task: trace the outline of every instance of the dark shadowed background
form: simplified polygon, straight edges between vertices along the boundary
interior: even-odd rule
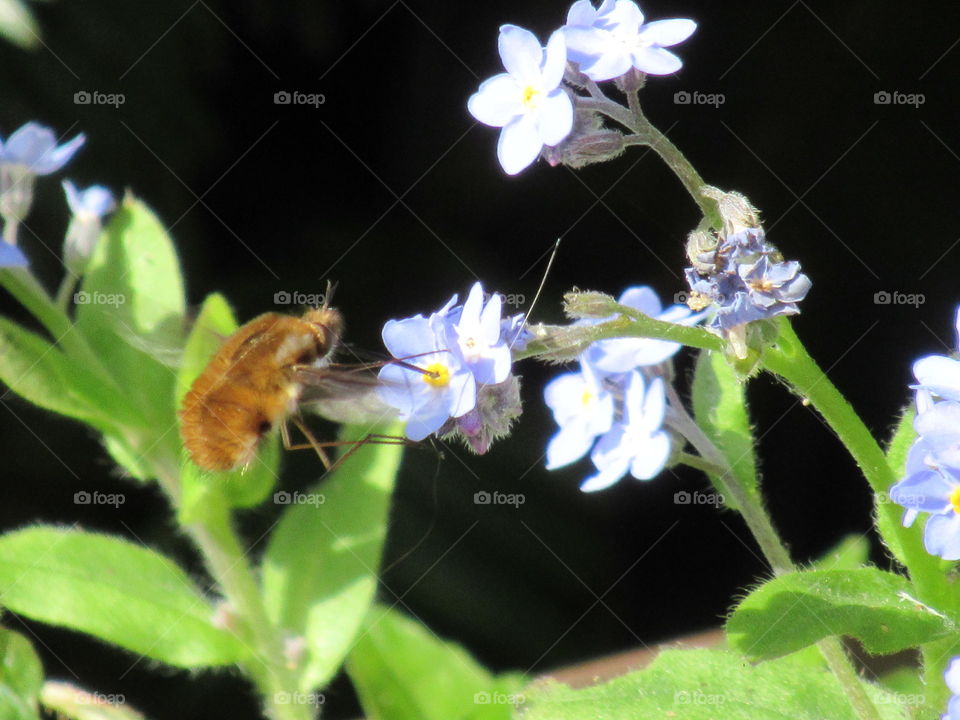
[[[275,292],[319,293],[333,278],[354,345],[376,352],[385,320],[433,310],[480,278],[487,288],[532,300],[551,243],[564,238],[535,319],[561,321],[560,295],[574,285],[617,294],[631,284],[650,284],[667,300],[683,288],[684,238],[698,219],[695,205],[654,154],[634,149],[615,162],[576,173],[540,163],[516,178],[506,178],[495,161],[496,130],[474,124],[464,105],[481,80],[501,70],[495,44],[500,23],[517,23],[545,37],[564,20],[568,3],[521,0],[483,2],[261,0],[61,1],[35,5],[46,45],[33,53],[0,44],[0,133],[34,118],[69,136],[83,130],[89,141],[62,176],[136,193],[154,208],[176,238],[194,305],[214,290],[227,294],[242,320],[275,308]],[[907,398],[912,358],[954,348],[953,312],[958,301],[960,136],[956,79],[960,70],[960,15],[954,3],[648,1],[641,4],[649,18],[692,17],[701,27],[678,51],[686,65],[676,76],[652,79],[641,97],[647,113],[713,185],[742,191],[763,211],[770,238],[815,282],[795,327],[874,432],[885,437]],[[426,541],[385,575],[380,594],[499,670],[517,669],[531,674],[717,625],[737,594],[768,570],[736,515],[672,502],[676,491],[706,488],[697,472],[666,472],[649,484],[627,479],[608,491],[588,496],[577,490],[589,463],[547,474],[541,456],[554,425],[540,398],[542,386],[558,369],[523,364],[525,413],[513,436],[481,459],[454,448],[440,462],[432,452],[408,452],[396,497],[386,561],[402,556],[429,530]],[[122,483],[92,433],[5,394],[0,401],[0,452],[5,464],[0,527],[9,530],[33,521],[74,523],[143,541],[200,568],[187,543],[173,535],[168,509],[158,491]],[[868,488],[829,430],[777,384],[762,376],[750,388],[771,511],[798,561],[807,562],[871,522]],[[159,668],[81,636],[8,617],[5,623],[33,634],[49,674],[106,693],[121,693],[151,718],[258,717],[245,684],[227,672],[191,675]],[[60,281],[58,250],[68,213],[57,179],[42,180],[22,244],[50,288]],[[288,455],[282,482],[290,489],[307,487],[321,469],[314,456]],[[328,718],[358,714],[349,684],[341,679],[326,693]],[[81,489],[127,493],[121,509],[73,505],[73,493]],[[250,542],[270,527],[280,510],[270,505],[243,516]],[[523,507],[474,505],[479,490],[524,494]],[[79,91],[124,94],[121,107],[74,104]],[[274,104],[278,91],[324,94],[319,107]],[[874,304],[879,291],[923,294],[922,306]],[[675,103],[679,91],[723,94],[720,107]],[[922,106],[875,103],[880,92],[922,94]],[[681,394],[688,393],[690,357],[678,359]],[[5,295],[2,312],[21,317]]]

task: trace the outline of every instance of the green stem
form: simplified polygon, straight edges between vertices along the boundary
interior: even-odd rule
[[[721,470],[711,473],[711,477],[721,494],[732,499],[730,505],[738,510],[776,574],[794,573],[797,569],[773,525],[769,515],[760,498],[751,493],[739,482],[727,458],[702,430],[688,413],[673,387],[668,385],[670,419],[675,429],[692,444],[705,463]],[[828,637],[818,642],[817,646],[828,666],[841,685],[857,715],[860,720],[880,720],[879,712],[870,699],[852,663],[839,639],[835,637]]]
[[[252,568],[238,536],[234,529],[230,512],[224,501],[204,512],[203,521],[185,527],[204,559],[207,568],[227,602],[241,621],[255,656],[242,664],[242,668],[256,686],[264,702],[264,713],[272,720],[309,720],[312,716],[311,705],[289,701],[299,691],[298,674],[287,666],[281,632],[270,621]],[[171,472],[172,464],[157,467],[158,480],[173,502],[179,496],[179,479],[177,471]]]
[[[812,359],[795,333],[788,319],[782,317],[776,345],[765,352],[762,361],[764,368],[779,377],[798,396],[812,405],[837,435],[861,470],[877,497],[885,497],[891,487],[898,479],[880,446],[849,403]],[[896,536],[888,540],[900,548],[905,565],[921,602],[942,611],[954,607],[953,592],[940,568],[939,560],[926,552],[916,533],[902,527],[900,519],[903,509],[890,502],[879,502],[876,511],[885,521],[880,527],[885,527]],[[929,706],[936,708],[945,708],[950,693],[941,679],[950,657],[936,642],[922,648]]]

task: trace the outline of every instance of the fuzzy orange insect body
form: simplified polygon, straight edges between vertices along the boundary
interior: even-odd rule
[[[229,470],[244,466],[252,461],[262,438],[278,426],[282,426],[296,410],[303,389],[302,370],[329,356],[339,343],[343,327],[342,315],[335,309],[323,307],[306,312],[301,318],[274,313],[263,314],[244,325],[229,337],[195,381],[184,399],[180,414],[182,439],[193,461],[203,469],[214,471]]]

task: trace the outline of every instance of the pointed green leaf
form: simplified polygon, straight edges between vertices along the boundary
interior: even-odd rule
[[[367,718],[371,720],[457,720],[461,718],[510,720],[511,705],[492,701],[500,698],[493,676],[457,644],[441,640],[426,627],[395,610],[375,605],[368,615],[361,634],[347,662],[347,671],[358,693]]]
[[[264,558],[263,581],[266,606],[273,622],[291,633],[306,637],[308,657],[301,688],[305,693],[328,682],[348,653],[375,594],[390,501],[403,450],[402,446],[393,444],[367,444],[354,452],[333,475],[315,486],[307,493],[275,492],[274,502],[289,505],[271,539]],[[397,435],[402,428],[395,425],[382,428],[344,427],[340,438],[357,439],[369,432]]]
[[[179,264],[175,250],[161,223],[145,205],[128,196],[109,224],[96,248],[76,297],[76,326],[124,391],[126,400],[144,416],[152,433],[144,444],[153,454],[173,457],[178,446],[174,400],[177,364],[184,344],[184,293]]]
[[[696,422],[707,436],[728,460],[738,483],[752,496],[756,497],[758,493],[757,470],[753,435],[747,411],[746,384],[729,364],[722,352],[703,350],[698,355],[693,386],[693,406]],[[711,478],[720,491],[724,491],[717,479]],[[725,496],[729,505],[731,499]]]
[[[114,427],[119,423],[133,425],[143,422],[124,400],[118,387],[109,385],[83,365],[67,357],[62,351],[39,336],[0,316],[0,380],[14,392],[35,405],[94,425],[99,428]]]
[[[793,573],[777,577],[750,593],[738,606],[727,622],[726,629],[731,646],[752,658],[773,658],[793,652],[829,636],[849,636],[858,639],[871,654],[893,653],[943,637],[957,630],[950,620],[914,600],[910,582],[901,576],[874,568],[861,568],[854,570],[821,570]]]
[[[836,678],[824,669],[811,667],[790,657],[755,665],[745,662],[738,654],[719,650],[674,650],[661,652],[648,668],[621,676],[600,685],[576,689],[551,681],[538,683],[524,690],[523,720],[583,720],[588,717],[609,720],[822,720],[858,720]],[[873,686],[863,683],[883,720],[905,720],[909,717],[907,708],[892,696]]]
[[[52,681],[44,684],[41,699],[42,706],[56,713],[56,718],[67,718],[71,720],[144,720],[144,716],[128,704],[124,696],[88,692],[69,683]]]
[[[168,559],[147,548],[101,534],[38,526],[0,536],[0,606],[35,620],[84,632],[161,662],[188,668],[235,663],[246,656],[246,648],[234,635],[213,625],[214,609],[195,588],[183,571]]]
[[[43,681],[43,667],[31,643],[22,634],[0,627],[0,718],[15,720],[37,720],[38,716],[37,702]]]
[[[923,522],[917,522],[910,528],[902,527],[903,508],[891,502],[887,494],[876,496],[875,519],[877,529],[884,543],[899,562],[905,566],[909,565],[902,545],[904,538],[911,538],[917,547],[922,547]],[[903,411],[887,450],[887,459],[898,478],[902,478],[909,450],[918,435],[912,425],[916,414],[912,404]],[[937,573],[937,559],[931,557],[928,563],[929,572]]]
[[[859,534],[850,534],[845,537],[834,547],[815,561],[812,569],[823,570],[852,570],[864,566],[868,561],[870,550],[870,543],[866,535]]]

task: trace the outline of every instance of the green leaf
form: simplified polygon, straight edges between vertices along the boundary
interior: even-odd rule
[[[198,521],[207,507],[220,499],[232,507],[246,508],[258,505],[269,495],[277,480],[280,458],[279,437],[275,434],[262,442],[256,457],[249,467],[228,472],[214,472],[204,471],[190,461],[186,453],[181,454],[181,481],[182,493],[179,512],[180,522],[186,524]],[[205,300],[185,346],[176,384],[176,404],[178,408],[196,378],[205,368],[224,340],[236,330],[238,325],[231,309],[225,298],[219,294],[211,294]]]
[[[161,223],[145,205],[128,196],[107,227],[95,249],[77,296],[76,327],[125,393],[126,401],[139,410],[151,432],[143,444],[154,456],[176,457],[177,440],[174,398],[177,366],[184,343],[184,320],[185,300],[179,264],[175,250]]]
[[[746,384],[729,364],[721,352],[702,350],[698,355],[693,385],[693,406],[696,422],[707,436],[728,460],[738,483],[754,498],[758,496],[757,468],[753,435],[747,411]],[[715,477],[710,478],[723,494],[724,489]],[[731,503],[727,492],[727,504],[736,509]]]
[[[111,695],[100,693],[91,693],[68,683],[51,681],[44,684],[41,700],[42,705],[49,710],[55,712],[57,718],[69,718],[73,720],[143,720],[143,715],[128,704],[125,697],[121,694]]]
[[[861,534],[850,534],[845,537],[834,547],[815,561],[812,569],[823,570],[852,570],[864,566],[868,561],[870,550],[870,543],[866,536]]]
[[[460,646],[440,639],[424,626],[397,611],[375,605],[368,615],[361,634],[347,662],[347,671],[358,693],[367,718],[371,720],[457,720],[461,718],[510,718],[511,705],[497,701],[502,694],[495,689],[494,678]]]
[[[272,622],[291,633],[306,637],[308,658],[302,677],[302,691],[307,692],[328,682],[348,653],[375,596],[377,577],[386,531],[390,501],[403,450],[400,444],[366,444],[353,453],[331,477],[316,485],[307,493],[276,493],[274,502],[290,503],[271,539],[264,558],[262,573],[266,606]],[[381,428],[346,426],[340,438],[357,439],[369,432],[397,435],[402,429],[398,424]]]
[[[603,684],[576,690],[552,681],[538,683],[526,689],[522,716],[524,720],[583,720],[590,717],[608,720],[720,720],[858,720],[835,677],[825,670],[811,667],[790,657],[757,665],[746,664],[741,656],[723,650],[673,650],[660,653],[648,668],[621,676]],[[907,720],[906,709],[892,702],[893,697],[865,683],[866,690],[874,701],[883,720]]]
[[[0,316],[0,380],[14,392],[37,406],[93,425],[99,429],[116,427],[120,424],[135,425],[143,421],[127,406],[119,389],[104,382],[96,375],[39,336]]]
[[[22,634],[0,627],[0,717],[12,720],[37,720],[38,714],[37,701],[43,681],[43,669],[40,661],[30,642]]]
[[[245,657],[247,648],[231,634],[212,625],[214,610],[191,583],[185,573],[167,558],[142,546],[100,534],[38,526],[0,536],[0,605],[34,620],[81,631],[150,658],[182,668],[232,664]]]
[[[871,654],[888,654],[944,637],[956,630],[949,620],[914,600],[912,586],[906,578],[874,568],[862,568],[854,570],[822,570],[793,573],[775,578],[751,593],[738,606],[727,622],[726,629],[731,646],[752,658],[773,658],[793,652],[829,636],[850,636],[858,639]]]

